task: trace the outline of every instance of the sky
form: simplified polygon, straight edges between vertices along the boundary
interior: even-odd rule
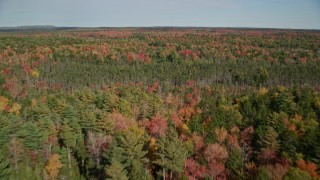
[[[209,27],[247,27],[270,28],[314,29],[320,29],[320,0],[111,0],[10,0],[0,0],[0,27],[8,27],[30,25],[43,25],[89,27],[134,27],[141,26],[145,27],[158,26],[186,26]]]

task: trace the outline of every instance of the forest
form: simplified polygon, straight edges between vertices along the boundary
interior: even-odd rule
[[[101,28],[99,29],[78,29],[47,31],[0,32],[0,179],[35,180],[41,179],[82,180],[88,179],[145,180],[159,179],[168,180],[225,179],[294,180],[320,179],[320,31],[312,31],[261,29],[165,28]]]

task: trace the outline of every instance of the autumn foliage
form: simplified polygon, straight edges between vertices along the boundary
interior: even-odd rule
[[[203,28],[99,28],[90,30],[82,29],[64,31],[14,32],[10,33],[0,32],[0,179],[195,179],[319,179],[320,139],[319,119],[320,115],[320,66],[319,62],[320,36],[318,31]]]
[[[151,135],[158,137],[160,136],[164,136],[168,127],[167,120],[163,117],[160,116],[160,114],[156,114],[151,120],[146,123],[146,127]]]

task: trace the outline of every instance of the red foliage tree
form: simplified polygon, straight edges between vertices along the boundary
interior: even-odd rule
[[[12,71],[8,68],[6,68],[2,70],[2,75],[6,75],[10,73]]]
[[[228,157],[228,153],[225,148],[218,144],[209,144],[206,148],[204,152],[204,156],[206,160],[210,163],[217,162],[225,162],[225,161]]]
[[[151,63],[151,59],[150,56],[146,56],[144,60],[145,65],[146,64],[150,64]]]
[[[28,94],[28,86],[27,82],[23,87],[23,85],[19,79],[14,77],[13,78],[9,78],[5,79],[5,83],[1,86],[5,89],[10,93],[11,97],[15,98],[27,96]]]
[[[226,179],[225,168],[224,164],[217,162],[210,162],[209,164],[208,162],[208,167],[207,172],[208,176],[213,177],[214,177],[214,179],[224,180]]]
[[[185,174],[189,179],[190,180],[200,179],[204,178],[207,170],[205,166],[203,165],[198,164],[194,159],[190,158],[190,159],[185,160],[185,168],[184,172]]]
[[[164,136],[166,133],[166,131],[168,128],[167,120],[164,118],[160,116],[161,115],[157,113],[151,120],[146,123],[146,126],[149,132],[152,136],[156,136],[156,137],[160,136]]]
[[[145,58],[145,55],[142,53],[138,53],[137,58],[139,60],[143,62],[144,62]]]
[[[128,53],[127,58],[127,62],[129,63],[135,60],[135,54],[133,53]]]
[[[300,58],[300,62],[304,64],[308,61],[307,60],[304,56],[304,58]]]
[[[316,164],[312,162],[306,162],[302,159],[301,159],[297,161],[296,164],[298,168],[304,171],[309,174],[309,175],[315,179],[317,179],[319,176],[317,172],[317,168],[318,169]]]
[[[278,155],[276,151],[272,149],[262,149],[262,150],[258,155],[258,159],[260,163],[265,164],[274,164],[276,162]]]
[[[109,136],[105,136],[101,134],[95,134],[91,132],[89,132],[87,138],[87,145],[86,143],[87,148],[91,155],[95,158],[95,162],[99,165],[101,160],[103,151],[106,149],[111,140],[111,137]]]
[[[235,135],[228,135],[227,142],[229,147],[236,148],[240,148],[238,140],[238,137]]]
[[[244,158],[245,160],[249,160],[253,154],[253,148],[251,147],[253,136],[255,131],[253,127],[254,126],[251,126],[244,129],[244,130],[240,132],[240,141],[241,149],[245,152],[245,156]]]
[[[114,124],[115,125],[114,130],[118,131],[122,131],[126,129],[130,126],[134,124],[133,123],[132,119],[130,119],[124,116],[118,112],[112,112],[114,113],[110,114],[110,117],[109,117]]]
[[[159,83],[158,81],[155,81],[152,85],[147,88],[147,92],[150,93],[155,92],[157,89],[158,91]]]
[[[26,74],[30,74],[31,72],[31,67],[28,65],[24,63],[22,65],[23,69]]]
[[[171,117],[172,121],[176,127],[180,127],[183,123],[183,119],[179,117],[177,113],[175,112],[174,112]]]
[[[194,145],[195,152],[197,152],[203,149],[205,145],[204,142],[204,140],[202,136],[199,136],[194,134],[193,133],[192,138]]]
[[[195,81],[193,80],[189,80],[191,81],[187,81],[186,85],[189,87],[193,87],[195,83]]]

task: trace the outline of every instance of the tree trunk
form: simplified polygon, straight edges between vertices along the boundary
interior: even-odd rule
[[[72,170],[71,167],[72,169],[71,164],[71,152],[69,148],[70,147],[67,147],[68,155],[68,160],[69,174],[71,179],[72,175]]]
[[[165,174],[166,176],[165,168],[163,168],[163,180],[165,180]]]
[[[17,176],[18,172],[18,161],[16,157],[17,157],[16,152],[15,150],[14,152],[14,161],[16,174]]]

